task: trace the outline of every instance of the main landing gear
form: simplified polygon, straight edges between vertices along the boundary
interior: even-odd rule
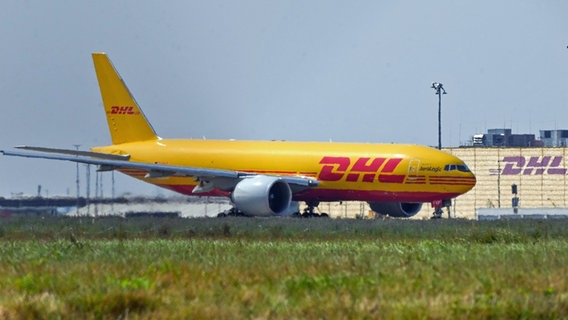
[[[306,201],[306,208],[304,209],[302,213],[296,213],[298,217],[306,218],[319,217],[329,217],[328,213],[323,212],[319,213],[316,213],[315,210],[319,205],[319,201]]]
[[[319,206],[319,201],[306,201],[306,207],[301,214],[299,211],[291,215],[293,216],[303,218],[322,217],[329,217],[328,213],[316,211],[315,209]],[[220,218],[225,217],[245,216],[249,217],[251,215],[246,215],[240,210],[233,206],[232,208],[222,212],[216,216]]]
[[[216,216],[220,218],[225,217],[235,217],[246,216],[243,212],[239,210],[235,207],[232,207],[232,208],[219,213],[219,214]]]

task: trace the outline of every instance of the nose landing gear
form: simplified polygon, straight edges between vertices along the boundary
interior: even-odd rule
[[[446,207],[448,214],[448,219],[452,218],[451,215],[451,206],[452,204],[451,199],[447,199],[437,202],[435,202],[434,206],[434,210],[433,214],[430,219],[442,219],[443,211],[443,207]]]

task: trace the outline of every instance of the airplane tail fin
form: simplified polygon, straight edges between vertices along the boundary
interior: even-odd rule
[[[158,139],[158,137],[124,82],[105,53],[93,53],[92,55],[106,115],[112,141],[113,144],[119,144],[123,143]]]

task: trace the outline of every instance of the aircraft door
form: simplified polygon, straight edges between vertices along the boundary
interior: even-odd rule
[[[417,180],[418,176],[418,172],[420,167],[420,160],[418,159],[414,159],[410,160],[408,169],[407,180]]]

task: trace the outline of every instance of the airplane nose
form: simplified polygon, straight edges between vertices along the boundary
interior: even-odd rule
[[[470,188],[472,188],[476,185],[477,179],[476,181],[476,176],[472,173],[470,171],[470,175],[472,180],[472,187]]]
[[[475,175],[472,173],[474,172],[468,172],[467,175],[467,188],[464,192],[464,193],[467,192],[475,187],[477,181]]]

